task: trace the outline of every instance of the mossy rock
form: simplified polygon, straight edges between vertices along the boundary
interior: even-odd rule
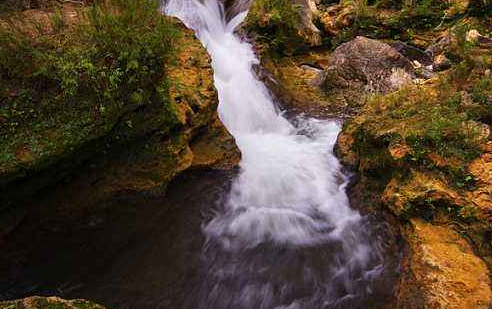
[[[0,63],[0,80],[8,82],[0,84],[0,146],[0,186],[2,190],[0,200],[11,201],[27,196],[66,177],[83,163],[98,155],[106,155],[115,149],[126,147],[133,142],[148,139],[153,145],[155,140],[164,140],[163,146],[158,145],[160,155],[166,149],[167,140],[183,140],[182,144],[186,145],[196,132],[216,120],[217,94],[213,84],[213,75],[209,56],[191,31],[174,18],[164,17],[156,9],[155,3],[139,10],[129,0],[112,0],[128,10],[127,18],[143,18],[148,20],[136,23],[134,32],[141,32],[142,39],[132,43],[122,42],[113,44],[129,44],[126,50],[114,50],[109,46],[90,40],[109,40],[115,26],[106,25],[108,32],[100,31],[78,40],[77,27],[93,27],[82,22],[88,13],[97,15],[90,17],[93,23],[100,22],[103,17],[109,20],[117,18],[106,11],[89,11],[85,8],[62,7],[63,16],[78,16],[76,20],[66,20],[66,24],[76,24],[51,35],[47,40],[62,51],[67,49],[69,53],[56,55],[36,45],[26,45],[29,49],[48,57],[43,65],[48,67],[52,60],[58,70],[68,74],[66,78],[52,83],[42,84],[48,79],[42,71],[37,73],[23,71],[14,74],[16,68],[9,66],[10,54],[4,53]],[[89,58],[72,59],[74,48],[79,51],[88,41],[96,51],[108,51],[108,55]],[[158,175],[172,171],[156,183],[164,184],[181,168],[178,163],[175,167],[166,165],[166,171],[159,171]],[[42,21],[52,21],[57,12],[30,11],[30,14],[52,15]],[[97,82],[108,83],[106,88],[85,88]],[[144,48],[146,53],[135,56],[128,55]],[[90,80],[91,74],[96,74],[100,80]],[[74,88],[68,86],[70,81],[76,81]],[[124,63],[121,57],[134,59]],[[59,43],[69,36],[70,42]],[[174,151],[170,150],[169,157],[175,157]],[[5,45],[0,44],[0,51],[4,52]],[[123,23],[127,21],[117,20],[114,24]],[[47,89],[39,88],[39,84],[44,85]],[[154,23],[163,27],[160,31]],[[105,17],[96,14],[109,14]],[[8,79],[13,73],[14,79]],[[108,84],[115,83],[113,88]]]
[[[359,115],[345,124],[340,140],[344,142],[338,149],[342,159],[351,165],[356,164],[357,159],[364,161],[364,168],[370,170],[389,162],[382,157],[389,157],[392,165],[400,168],[416,166],[446,171],[452,174],[475,159],[481,153],[480,145],[488,141],[489,137],[488,124],[479,121],[488,119],[488,111],[483,107],[491,102],[486,101],[484,105],[471,99],[469,94],[476,92],[475,97],[487,96],[476,87],[484,83],[475,77],[468,84],[468,91],[460,89],[466,85],[450,81],[448,77],[441,76],[428,81],[423,85],[412,85],[386,95],[378,94],[371,97]]]
[[[66,300],[56,297],[39,297],[35,296],[19,300],[0,302],[0,309],[105,309],[106,307],[96,304],[86,300],[81,299],[73,300]]]
[[[309,47],[321,45],[321,41],[320,32],[312,22],[313,12],[307,0],[259,0],[252,2],[245,23],[245,28],[250,35],[254,37],[264,51],[273,56],[281,56],[299,54],[307,51]]]

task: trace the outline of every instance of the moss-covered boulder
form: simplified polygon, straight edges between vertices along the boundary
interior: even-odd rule
[[[356,90],[367,92],[385,92],[397,90],[406,84],[411,83],[415,75],[414,69],[411,61],[389,45],[383,42],[363,37],[358,37],[353,40],[343,44],[337,48],[328,60],[328,65],[324,73],[324,78],[322,85],[328,92]]]
[[[354,169],[361,175],[354,189],[360,193],[363,206],[384,209],[396,217],[408,246],[408,252],[398,295],[399,308],[488,308],[491,302],[490,283],[487,275],[492,264],[490,205],[491,197],[486,188],[490,188],[487,176],[491,139],[490,135],[492,94],[490,71],[492,65],[490,52],[480,52],[480,46],[475,46],[464,56],[460,64],[447,72],[418,85],[412,85],[392,93],[372,96],[357,116],[346,122],[337,143],[337,152],[342,162]]]
[[[0,44],[0,145],[0,173],[1,201],[11,201],[27,196],[68,176],[77,168],[92,158],[117,152],[138,152],[146,159],[134,159],[139,168],[127,163],[125,172],[119,167],[122,179],[127,179],[128,187],[120,183],[119,190],[164,186],[178,172],[189,167],[194,159],[187,155],[190,141],[217,121],[217,94],[213,84],[213,74],[208,55],[194,35],[177,20],[161,16],[158,2],[113,0],[86,7],[66,5],[55,11],[29,11],[4,19]],[[223,129],[229,144],[234,145],[232,137]],[[233,153],[237,154],[235,147],[231,146]]]
[[[245,22],[245,27],[250,36],[256,37],[257,43],[261,44],[263,49],[270,54],[290,55],[305,51],[309,47],[321,45],[321,41],[320,32],[313,22],[313,18],[317,13],[316,5],[314,1],[310,0],[260,0],[252,2],[248,15]]]

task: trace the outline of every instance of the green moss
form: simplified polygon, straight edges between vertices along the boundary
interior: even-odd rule
[[[75,300],[71,302],[71,305],[75,306],[78,309],[103,309],[103,307],[87,301],[85,300]],[[114,309],[116,309],[115,307]]]
[[[71,308],[66,304],[58,302],[50,302],[43,298],[39,298],[36,302],[36,307],[38,307],[40,309],[66,309]]]
[[[411,170],[426,170],[436,172],[447,179],[447,183],[458,189],[473,189],[476,181],[467,170],[468,164],[482,153],[480,146],[488,141],[482,121],[490,115],[490,108],[483,108],[477,104],[462,101],[470,96],[487,105],[490,91],[488,78],[478,79],[471,77],[470,86],[456,84],[452,79],[443,77],[439,82],[431,86],[411,86],[390,94],[373,96],[358,117],[346,124],[344,131],[350,132],[354,139],[352,149],[360,159],[360,169],[364,174],[381,179],[394,176],[393,171],[404,174]],[[399,149],[403,156],[394,158],[390,154],[392,148]],[[464,91],[462,87],[469,90]]]
[[[259,35],[258,40],[267,46],[271,52],[283,54],[288,53],[302,45],[304,40],[299,36],[297,27],[301,21],[300,10],[302,9],[291,0],[258,0],[253,2],[248,14],[246,21],[247,28],[251,31]]]
[[[354,14],[354,21],[350,27],[343,27],[337,35],[331,38],[329,43],[334,48],[345,42],[349,41],[357,36],[364,36],[376,39],[390,39],[411,42],[415,34],[425,32],[431,31],[441,23],[445,14],[445,10],[450,6],[446,1],[432,0],[402,1],[384,0],[376,1],[354,0],[344,0],[345,5],[351,7]]]
[[[174,22],[159,12],[160,2],[144,0],[112,0],[98,2],[82,13],[84,22],[76,26],[68,27],[61,14],[54,12],[52,20],[53,31],[49,34],[37,33],[33,36],[31,28],[10,18],[10,26],[0,28],[0,171],[3,184],[44,168],[92,141],[105,138],[104,144],[125,139],[130,139],[156,128],[166,133],[177,124],[176,108],[169,97],[170,80],[166,68],[174,62],[180,32]],[[148,120],[144,115],[158,115]]]
[[[424,109],[424,111],[415,111],[416,114],[421,113],[421,122],[419,130],[406,136],[405,141],[412,147],[413,151],[412,159],[417,160],[430,153],[434,152],[445,158],[454,157],[467,161],[469,161],[476,157],[479,153],[475,139],[477,132],[472,128],[465,128],[463,124],[470,120],[470,116],[467,113],[460,110],[459,99],[452,98],[443,102]]]
[[[416,217],[419,217],[427,221],[435,220],[438,214],[443,214],[448,218],[456,222],[466,223],[470,224],[479,221],[478,212],[475,206],[471,205],[460,206],[454,204],[450,204],[444,201],[430,198],[427,198],[423,200],[419,199],[411,201],[406,207],[404,212],[401,216],[408,219]]]
[[[483,17],[492,14],[492,1],[490,0],[471,0],[470,3],[469,8],[469,12],[471,15]]]
[[[394,20],[395,26],[402,27],[407,27],[417,29],[429,29],[438,25],[444,16],[444,12],[449,6],[448,2],[437,0],[421,0],[417,1],[405,1],[398,17]]]
[[[472,92],[472,99],[479,104],[487,107],[492,105],[492,78],[490,77],[484,77],[478,82],[474,85]]]

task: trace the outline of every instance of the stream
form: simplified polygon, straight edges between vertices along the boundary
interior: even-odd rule
[[[234,31],[247,15],[247,11],[240,12],[228,20],[222,2],[217,0],[168,0],[164,12],[180,19],[194,31],[211,56],[215,83],[219,96],[219,117],[234,137],[242,154],[241,173],[234,183],[222,210],[202,229],[206,238],[203,262],[208,271],[205,281],[198,291],[199,303],[198,308],[236,309],[261,308],[296,309],[307,308],[348,308],[357,306],[372,293],[372,284],[382,272],[383,262],[381,245],[364,227],[364,220],[357,211],[351,210],[346,192],[347,178],[341,171],[341,166],[332,151],[341,125],[336,121],[298,117],[293,125],[279,111],[265,86],[257,78],[252,69],[259,62],[250,44],[241,41]]]
[[[39,220],[40,214],[32,210],[17,230],[5,240],[0,257],[0,272],[7,274],[0,279],[0,300],[37,294],[89,299],[117,308],[224,309],[355,309],[380,308],[391,301],[397,276],[398,257],[394,250],[394,240],[383,221],[361,213],[351,207],[346,191],[349,180],[332,151],[342,123],[331,119],[316,119],[299,116],[294,119],[285,119],[264,85],[256,77],[252,67],[259,62],[250,44],[241,40],[234,31],[247,15],[242,11],[227,21],[222,3],[217,0],[168,0],[165,13],[179,18],[194,31],[211,56],[215,82],[219,97],[219,116],[236,141],[242,155],[239,172],[187,171],[171,184],[167,196],[157,197],[127,196],[98,207],[97,212],[62,221]]]

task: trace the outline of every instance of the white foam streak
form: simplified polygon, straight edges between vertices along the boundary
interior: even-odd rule
[[[229,23],[225,22],[222,4],[215,0],[206,0],[202,3],[195,0],[169,0],[166,9],[166,13],[179,17],[189,27],[193,29],[211,56],[215,75],[215,83],[219,96],[219,117],[235,138],[242,153],[241,173],[234,184],[224,213],[220,214],[205,227],[206,236],[220,238],[225,247],[252,246],[268,241],[293,245],[308,245],[320,243],[332,237],[342,237],[347,223],[359,220],[358,213],[350,209],[345,190],[346,178],[340,171],[340,166],[333,154],[333,148],[340,126],[337,122],[306,119],[296,128],[279,113],[265,85],[258,80],[252,68],[258,61],[250,45],[242,41],[234,34],[234,30],[245,18],[246,12],[238,14]],[[364,248],[353,248],[356,259],[364,259]]]

